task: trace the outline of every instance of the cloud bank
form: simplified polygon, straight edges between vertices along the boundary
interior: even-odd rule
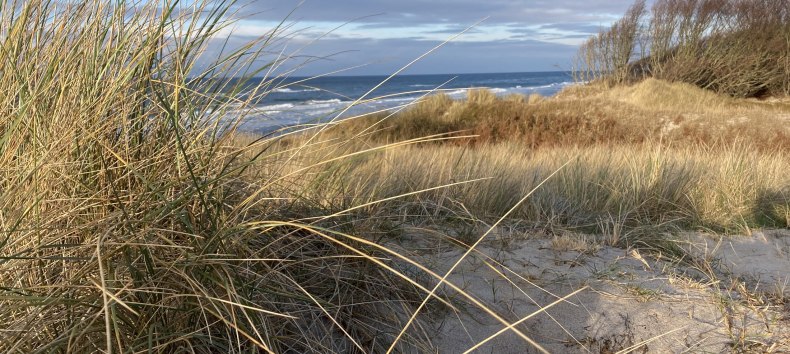
[[[632,0],[597,0],[581,1],[559,0],[546,1],[490,0],[431,0],[365,1],[361,0],[327,1],[268,0],[251,2],[237,9],[237,16],[242,19],[235,27],[234,31],[225,33],[233,44],[264,34],[285,19],[290,27],[282,33],[287,37],[285,52],[298,49],[298,57],[292,61],[291,67],[306,62],[311,62],[299,71],[302,75],[313,75],[358,65],[366,65],[347,73],[356,75],[390,73],[449,37],[460,32],[481,19],[487,18],[483,23],[470,30],[451,43],[415,65],[409,73],[451,73],[567,70],[578,44],[602,27],[608,26],[621,15],[630,4]]]

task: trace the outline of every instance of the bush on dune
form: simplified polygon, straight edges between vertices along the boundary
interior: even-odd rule
[[[610,84],[633,82],[648,77],[689,83],[707,89],[737,97],[758,97],[790,94],[790,0],[657,0],[649,13],[644,0],[638,0],[628,11],[625,16],[611,27],[590,38],[580,49],[575,64],[577,78],[584,81],[601,80]]]

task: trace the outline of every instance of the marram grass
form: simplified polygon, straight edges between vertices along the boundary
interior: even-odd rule
[[[33,1],[0,3],[0,224],[0,351],[5,352],[370,352],[389,348],[419,296],[421,285],[373,257],[382,251],[316,225],[294,223],[281,209],[282,202],[269,197],[279,185],[242,179],[254,158],[225,142],[249,102],[238,102],[235,95],[246,83],[229,77],[260,75],[282,63],[276,60],[260,65],[261,53],[280,35],[277,29],[244,46],[216,58],[201,56],[217,33],[227,28],[233,1],[178,2]],[[396,344],[414,347],[427,342],[416,325]],[[266,93],[273,81],[265,79],[249,100]],[[235,120],[227,120],[230,108],[238,112]]]

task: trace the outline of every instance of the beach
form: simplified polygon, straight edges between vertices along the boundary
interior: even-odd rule
[[[605,7],[583,3],[460,2],[451,6],[428,1],[299,3],[202,1],[78,2],[33,0],[0,3],[0,353],[539,353],[790,352],[790,1],[670,0],[611,2]],[[473,22],[491,10],[489,21]],[[385,8],[391,15],[369,16]]]

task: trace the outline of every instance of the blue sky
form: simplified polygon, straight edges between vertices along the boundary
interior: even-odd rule
[[[305,61],[311,62],[298,70],[299,75],[313,75],[363,65],[344,73],[355,75],[388,74],[455,34],[484,18],[484,22],[411,67],[406,74],[543,71],[568,70],[577,45],[594,32],[618,19],[633,1],[629,0],[593,0],[581,1],[559,0],[421,0],[372,1],[356,0],[337,1],[321,0],[266,0],[250,2],[238,9],[237,16],[242,18],[231,31],[225,31],[218,36],[216,43],[229,36],[230,44],[239,43],[264,34],[288,16],[280,48],[284,53],[297,55],[287,66],[294,67]]]

